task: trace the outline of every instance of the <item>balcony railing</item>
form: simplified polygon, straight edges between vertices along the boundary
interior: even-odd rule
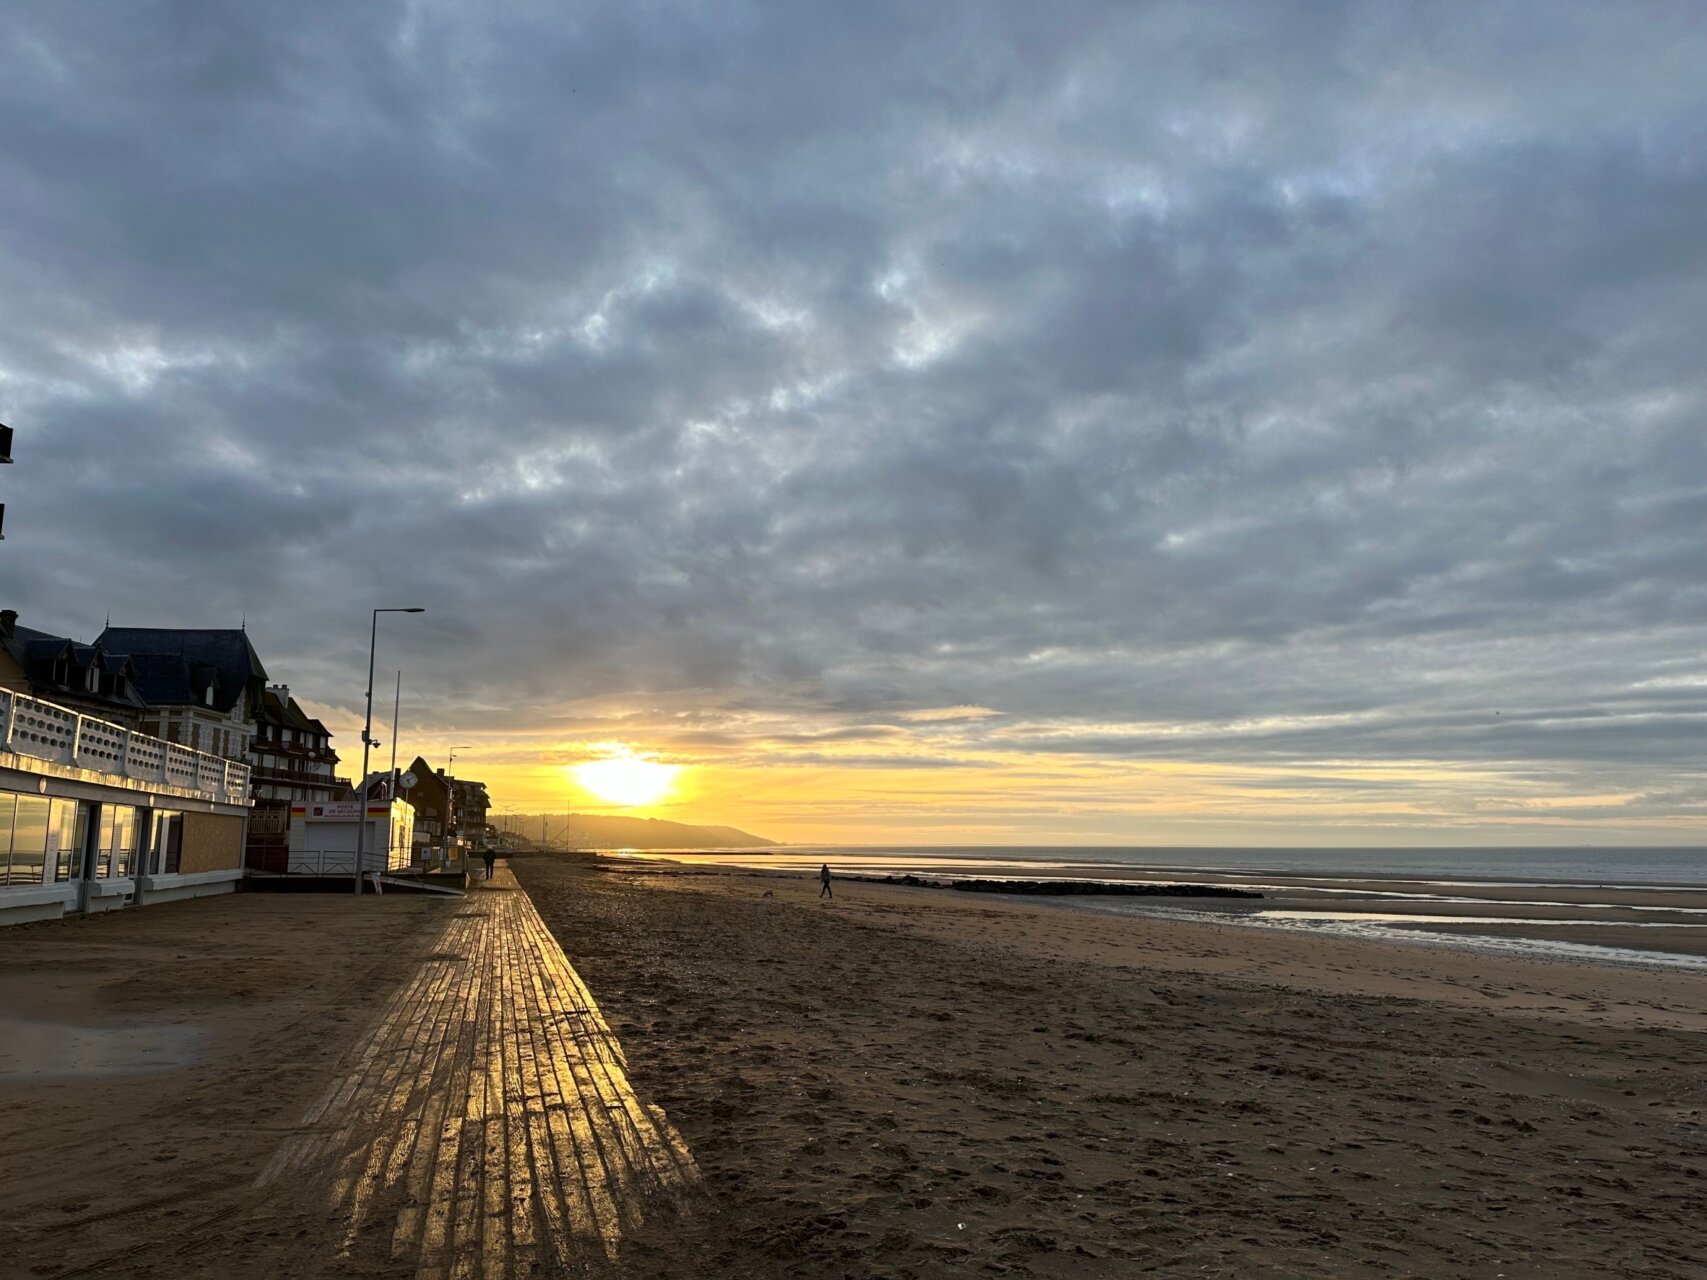
[[[206,794],[209,798],[228,804],[249,804],[250,771],[247,765],[169,742],[20,693],[0,690],[0,750],[141,782],[171,785]]]
[[[286,785],[304,785],[348,790],[352,785],[349,779],[337,776],[332,771],[320,772],[306,769],[284,768],[272,765],[259,764],[250,766],[252,779],[257,783],[276,783]]]

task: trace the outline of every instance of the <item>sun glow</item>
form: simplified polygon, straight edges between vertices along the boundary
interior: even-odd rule
[[[679,771],[679,766],[667,765],[632,755],[624,755],[591,761],[574,767],[571,771],[579,785],[593,796],[607,803],[625,807],[655,805],[668,794]]]

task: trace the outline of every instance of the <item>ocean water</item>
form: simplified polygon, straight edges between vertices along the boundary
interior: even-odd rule
[[[1075,872],[1091,878],[1117,868],[1354,878],[1368,876],[1443,881],[1455,880],[1555,884],[1707,887],[1707,847],[1317,848],[906,846],[785,846],[761,851],[737,850],[720,855],[718,860],[750,866],[795,869],[827,863],[849,871],[1025,875],[1027,869]]]
[[[1346,849],[1157,847],[976,847],[789,846],[762,850],[729,850],[701,855],[722,864],[806,874],[827,862],[837,875],[917,874],[937,878],[1025,878],[1050,876],[1116,880],[1136,870],[1187,881],[1204,873],[1225,873],[1269,896],[1263,901],[1077,897],[1037,899],[1062,909],[1186,920],[1210,917],[1225,924],[1506,954],[1707,972],[1707,849],[1678,847],[1376,848]],[[1607,889],[1605,900],[1548,892],[1567,888]],[[1446,914],[1417,915],[1403,908],[1428,903],[1450,908]],[[1645,903],[1655,889],[1680,890],[1668,904]],[[1609,939],[1639,936],[1648,946],[1614,945]],[[683,860],[679,852],[629,855]],[[1359,910],[1338,909],[1354,898],[1369,904]],[[1481,896],[1495,886],[1508,886],[1497,898]],[[1354,881],[1392,881],[1378,888]]]

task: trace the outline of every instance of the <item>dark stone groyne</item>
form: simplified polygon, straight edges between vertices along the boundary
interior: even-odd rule
[[[899,876],[872,877],[846,876],[840,878],[919,887],[944,888],[966,892],[1045,896],[1089,895],[1110,896],[1203,897],[1259,899],[1265,896],[1259,892],[1230,886],[1182,883],[1124,882],[1115,883],[1057,878],[1024,880],[963,879],[950,881],[935,880],[908,874]]]

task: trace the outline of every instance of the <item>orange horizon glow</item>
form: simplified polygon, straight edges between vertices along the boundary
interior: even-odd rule
[[[967,728],[987,724],[999,713],[977,707],[928,710],[873,729],[871,741],[778,719],[728,717],[714,734],[679,726],[683,713],[620,706],[581,711],[585,737],[545,731],[501,735],[462,727],[430,737],[481,745],[459,748],[455,773],[487,783],[495,825],[508,815],[586,813],[664,819],[694,825],[726,825],[782,843],[864,845],[1376,846],[1431,845],[1699,844],[1698,833],[1681,819],[1619,812],[1641,797],[1599,787],[1578,794],[1526,771],[1451,761],[1342,761],[1276,765],[1112,757],[1010,748],[1000,735]],[[444,751],[422,748],[431,761]]]

